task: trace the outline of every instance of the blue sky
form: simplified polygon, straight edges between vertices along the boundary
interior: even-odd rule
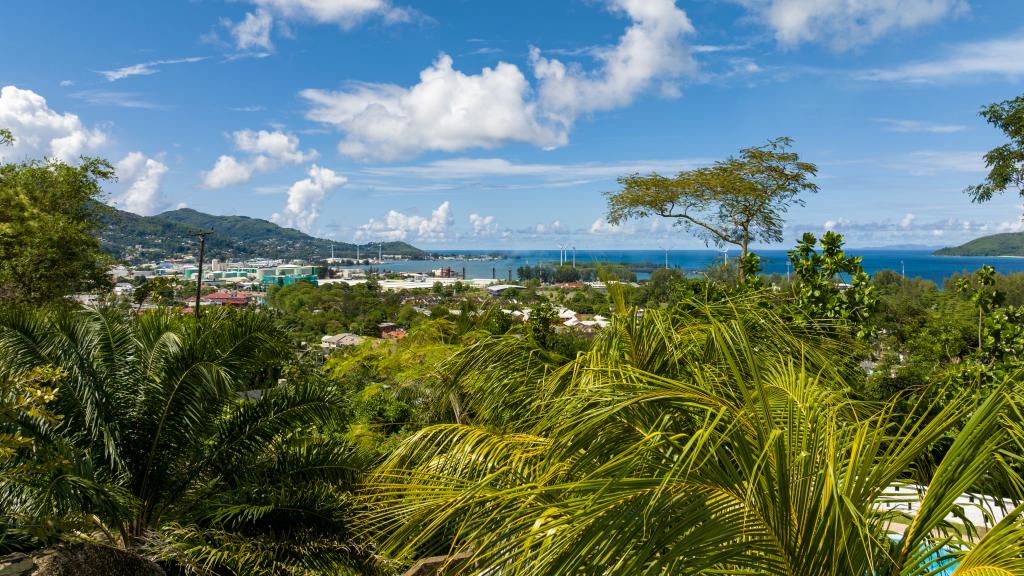
[[[851,246],[949,245],[995,231],[1021,230],[1021,199],[1012,193],[984,205],[971,204],[961,190],[984,177],[983,153],[1003,140],[976,115],[982,105],[1024,94],[1024,2],[1013,0],[465,0],[237,0],[66,2],[6,2],[0,64],[0,125],[12,128],[19,142],[0,152],[8,160],[44,155],[72,160],[82,154],[103,156],[115,163],[121,180],[107,187],[111,204],[147,215],[185,205],[205,212],[257,216],[340,241],[404,240],[423,247],[528,248],[574,244],[580,248],[649,247],[695,248],[703,245],[666,221],[637,222],[615,228],[603,223],[604,191],[615,190],[615,177],[636,171],[670,173],[701,165],[780,135],[794,137],[796,151],[819,166],[819,191],[788,216],[787,244],[806,230],[845,232]]]

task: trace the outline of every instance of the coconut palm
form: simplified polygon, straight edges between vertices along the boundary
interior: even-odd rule
[[[351,488],[364,464],[355,450],[331,435],[342,399],[331,388],[300,382],[278,382],[276,374],[282,360],[290,354],[285,338],[266,315],[253,312],[208,313],[202,321],[156,313],[133,319],[115,310],[58,311],[46,315],[19,309],[0,312],[0,379],[45,366],[58,368],[63,375],[50,408],[62,418],[52,426],[25,419],[20,424],[36,441],[35,457],[49,463],[45,475],[0,483],[0,505],[9,512],[15,528],[35,533],[72,529],[91,536],[103,534],[113,543],[164,560],[171,560],[194,572],[249,574],[356,569],[366,554],[353,544],[346,521]]]
[[[672,313],[624,311],[590,351],[561,366],[520,340],[498,338],[469,348],[453,364],[461,400],[473,423],[429,427],[412,436],[367,482],[365,524],[387,553],[404,560],[438,554],[470,558],[454,571],[471,574],[609,574],[934,575],[958,565],[957,574],[1024,574],[1024,528],[1019,507],[994,526],[972,526],[956,501],[965,491],[982,487],[1020,498],[1022,485],[1011,462],[1021,443],[1019,382],[1011,378],[981,401],[967,391],[954,392],[951,403],[922,402],[907,413],[897,413],[898,404],[866,404],[851,398],[848,356],[837,341],[819,336],[818,328],[788,324],[753,299],[717,304],[686,303]],[[940,463],[929,462],[929,448],[962,425]]]

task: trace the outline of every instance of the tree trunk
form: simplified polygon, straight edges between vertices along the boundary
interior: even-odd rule
[[[749,237],[745,234],[741,242],[741,253],[740,258],[738,264],[738,276],[740,284],[744,281],[744,270],[743,265],[745,261],[748,251]]]

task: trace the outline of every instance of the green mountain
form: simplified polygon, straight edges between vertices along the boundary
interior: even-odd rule
[[[975,239],[960,246],[943,248],[933,254],[942,256],[1024,256],[1024,233],[1001,233]]]
[[[199,231],[210,231],[206,245],[206,258],[226,260],[243,260],[252,258],[321,260],[331,257],[333,247],[335,256],[340,258],[355,257],[357,252],[356,244],[340,243],[313,237],[294,229],[281,227],[269,221],[241,216],[216,216],[189,209],[181,209],[146,217],[104,206],[99,208],[104,228],[99,237],[104,250],[118,258],[134,262],[149,261],[198,254],[198,238],[194,235]],[[387,242],[383,244],[383,253],[423,259],[425,252],[404,242]],[[378,247],[374,244],[360,246],[360,256],[376,255]]]

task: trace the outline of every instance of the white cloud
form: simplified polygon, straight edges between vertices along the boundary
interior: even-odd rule
[[[132,152],[116,163],[116,172],[121,183],[127,184],[127,189],[117,199],[117,203],[121,209],[141,215],[148,216],[154,214],[166,206],[166,201],[161,192],[161,180],[168,170],[167,166],[161,162],[147,157],[140,152]]]
[[[565,235],[571,232],[569,228],[559,220],[555,220],[550,223],[540,223],[531,228],[521,231],[539,236],[552,235]]]
[[[180,202],[176,205],[176,209],[180,210],[183,209],[188,208],[188,204],[185,202]]]
[[[638,95],[660,81],[663,93],[678,93],[673,81],[696,68],[681,39],[694,30],[685,13],[676,7],[673,0],[607,0],[611,9],[626,13],[633,22],[615,46],[595,49],[600,66],[590,71],[541,56],[541,51],[532,48],[530,61],[538,84],[534,88],[517,65],[501,62],[474,75],[455,70],[451,56],[442,53],[431,66],[421,71],[419,82],[410,88],[388,84],[354,84],[344,91],[304,90],[300,94],[312,104],[307,118],[332,126],[345,134],[338,149],[351,157],[390,159],[412,156],[425,151],[452,152],[472,148],[492,148],[517,141],[547,149],[566,145],[572,125],[580,115],[629,105]]]
[[[1024,34],[1010,37],[979,42],[964,43],[956,46],[940,57],[884,69],[878,69],[861,73],[860,77],[871,80],[922,83],[967,80],[985,76],[993,76],[1016,80],[1024,76]]]
[[[371,17],[379,17],[388,23],[409,21],[413,14],[412,10],[392,5],[388,0],[249,0],[254,4],[283,18],[300,21],[310,21],[326,24],[335,24],[347,29],[352,27]]]
[[[900,228],[909,229],[913,224],[916,218],[916,216],[912,213],[908,213],[900,219],[899,224]]]
[[[248,156],[241,160],[229,155],[221,155],[211,170],[201,173],[203,187],[214,189],[247,183],[255,172],[265,173],[285,165],[293,165],[315,160],[319,156],[316,150],[301,151],[299,138],[293,134],[280,131],[250,130],[234,131],[232,138],[236,149]]]
[[[383,219],[371,219],[367,224],[360,226],[356,234],[356,241],[405,241],[439,242],[451,238],[454,221],[449,202],[445,201],[427,217],[416,215],[407,215],[391,209]]]
[[[475,213],[469,214],[469,220],[472,227],[474,236],[481,236],[483,237],[495,235],[498,231],[498,226],[493,215],[483,216]]]
[[[314,164],[310,169],[308,178],[296,182],[289,188],[287,203],[282,213],[273,215],[271,220],[279,225],[296,228],[307,232],[311,230],[319,215],[320,206],[328,192],[345,185],[348,179],[343,176],[337,175],[334,171]]]
[[[390,159],[411,156],[430,150],[452,152],[469,148],[491,148],[511,142],[523,142],[546,148],[564,145],[568,140],[564,131],[544,124],[538,119],[536,104],[529,101],[530,84],[517,66],[502,62],[493,68],[484,68],[480,74],[468,75],[453,69],[452,57],[442,54],[433,65],[421,72],[419,83],[408,89],[395,85],[359,84],[346,91],[305,90],[300,94],[313,104],[307,118],[339,128],[345,135],[338,148],[341,153],[358,158],[368,157]]]
[[[597,218],[592,224],[589,230],[591,234],[602,235],[609,235],[626,233],[630,232],[623,227],[624,226],[611,224],[603,218]]]
[[[365,168],[364,172],[381,176],[405,176],[421,179],[444,180],[462,180],[492,177],[538,178],[550,180],[579,180],[612,179],[622,175],[637,172],[642,173],[655,172],[670,174],[710,164],[712,159],[693,158],[654,160],[634,160],[606,163],[547,164],[541,163],[516,163],[500,158],[453,158],[414,165]]]
[[[255,48],[272,51],[273,47],[270,36],[273,25],[273,17],[267,10],[259,9],[252,13],[247,13],[242,21],[235,23],[226,23],[229,27],[237,48],[241,50],[251,50]]]
[[[822,227],[826,230],[833,230],[838,227],[842,228],[848,226],[851,222],[847,219],[843,218],[839,218],[834,220],[828,220],[823,223]]]
[[[823,42],[838,50],[845,50],[861,44],[869,43],[889,33],[935,23],[947,17],[954,17],[964,13],[969,9],[966,0],[735,0],[749,9],[766,25],[773,30],[777,40],[781,45],[792,46],[806,42]]]
[[[932,122],[912,120],[890,119],[881,118],[876,120],[884,125],[885,131],[904,133],[931,133],[944,134],[960,132],[966,129],[964,125],[948,124],[944,124]]]
[[[889,168],[905,172],[914,176],[927,176],[944,173],[982,173],[987,171],[983,157],[984,153],[979,151],[916,151],[888,163]]]
[[[251,164],[240,162],[232,156],[225,155],[221,155],[212,169],[202,174],[202,185],[207,188],[215,189],[242,184],[248,182],[252,175],[254,169]]]
[[[62,87],[69,87],[74,85],[74,81],[70,80],[63,80],[58,84]]]
[[[285,132],[261,130],[257,131],[247,130],[234,132],[233,137],[236,147],[239,151],[264,157],[274,161],[285,163],[296,164],[316,159],[318,155],[314,149],[304,153],[299,150],[300,142],[297,136]]]
[[[568,66],[556,59],[544,58],[538,48],[531,49],[531,60],[539,85],[539,101],[546,115],[569,127],[579,115],[600,110],[606,110],[627,106],[657,79],[673,79],[696,70],[696,64],[682,41],[684,37],[693,33],[694,29],[685,12],[676,6],[674,0],[610,0],[610,8],[628,15],[632,22],[614,47],[597,49],[596,56],[602,65],[599,71],[587,72],[576,66]],[[679,94],[672,88],[671,93]]]
[[[133,76],[157,74],[159,66],[187,63],[193,63],[206,60],[209,57],[188,57],[186,58],[156,60],[132,65],[119,68],[113,70],[99,71],[108,81],[112,82]]]
[[[153,110],[168,110],[168,106],[146,100],[136,93],[120,91],[91,89],[74,92],[69,96],[83,101],[89,104],[97,106],[112,106],[116,107]]]
[[[0,88],[0,126],[11,130],[15,138],[14,146],[0,147],[0,158],[22,158],[42,155],[69,162],[76,160],[81,154],[94,150],[106,142],[108,136],[98,128],[90,129],[85,127],[78,116],[67,112],[62,114],[52,110],[42,96],[32,91],[11,85]]]

